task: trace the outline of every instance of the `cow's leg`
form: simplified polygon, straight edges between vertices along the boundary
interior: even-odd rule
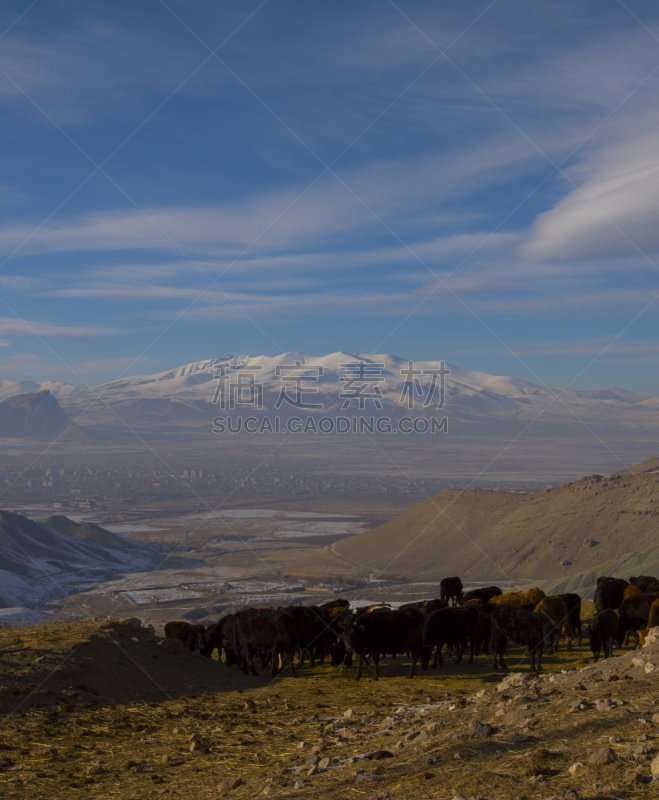
[[[250,674],[253,676],[258,676],[258,672],[256,670],[253,663],[254,654],[251,648],[247,647],[243,652],[243,668],[244,674]]]
[[[291,673],[293,677],[297,678],[298,674],[295,669],[294,662],[294,652],[290,653],[288,653],[287,656],[288,666],[290,666]]]
[[[362,668],[364,661],[361,655],[358,656],[359,660],[358,669],[357,673],[356,680],[360,680],[362,672]]]
[[[420,653],[416,651],[411,653],[412,659],[412,663],[410,671],[407,678],[413,678],[415,674],[416,666],[418,658],[419,660]]]
[[[501,665],[504,670],[508,668],[505,662],[504,658],[504,654],[506,649],[507,643],[507,636],[503,636],[501,642],[499,652],[499,660]]]
[[[469,638],[470,650],[470,654],[469,663],[473,665],[474,653],[474,637],[470,635]]]
[[[461,662],[467,642],[465,637],[460,645],[455,647],[457,655],[455,662],[457,665]]]
[[[433,663],[433,669],[437,667],[439,662],[438,662],[440,655],[440,649],[438,646],[435,651],[435,657]]]
[[[380,655],[379,651],[375,651],[377,652],[372,653],[373,664],[374,668],[374,672],[373,679],[378,681],[379,677],[379,663]]]
[[[440,642],[437,646],[436,652],[435,663],[437,665],[443,665],[443,658],[442,654],[443,642]]]
[[[543,671],[542,662],[543,650],[543,646],[542,643],[538,649],[537,658],[537,670],[538,672]]]

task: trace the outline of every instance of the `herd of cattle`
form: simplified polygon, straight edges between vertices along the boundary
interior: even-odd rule
[[[353,665],[353,653],[358,659],[357,680],[361,677],[363,665],[370,659],[374,679],[378,679],[380,655],[410,654],[412,662],[408,677],[414,676],[418,661],[426,670],[435,651],[433,667],[443,663],[442,652],[444,645],[459,665],[468,644],[470,649],[469,663],[482,652],[494,656],[492,668],[507,667],[504,656],[508,642],[526,647],[533,671],[542,669],[542,654],[556,651],[559,637],[565,636],[569,650],[575,635],[582,641],[581,596],[575,593],[546,596],[540,589],[503,593],[496,585],[464,592],[460,578],[446,578],[440,584],[441,598],[393,607],[383,604],[357,609],[341,598],[317,606],[263,607],[245,609],[228,615],[210,627],[175,621],[165,625],[166,639],[180,639],[187,648],[210,658],[216,649],[228,666],[239,665],[245,674],[258,675],[253,661],[258,657],[262,669],[269,665],[272,677],[287,667],[297,677],[294,661],[297,654],[299,668],[308,657],[311,666],[330,658],[332,666]],[[659,623],[659,580],[649,575],[625,579],[598,577],[594,600],[596,613],[588,630],[590,646],[596,662],[602,650],[605,658],[610,656],[615,642],[619,648],[633,633],[642,642],[646,631]]]

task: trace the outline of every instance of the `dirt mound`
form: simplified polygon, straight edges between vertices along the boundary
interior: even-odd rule
[[[592,475],[560,487],[539,491],[447,490],[416,506],[399,518],[371,530],[337,542],[295,563],[290,574],[305,576],[345,574],[437,579],[454,574],[473,580],[490,580],[556,578],[577,574],[615,560],[627,553],[656,546],[656,527],[659,517],[659,459],[652,459],[631,469],[605,477]]]
[[[43,682],[47,687],[46,695],[54,703],[61,692],[73,692],[102,704],[122,704],[149,700],[160,701],[206,690],[217,692],[239,689],[243,684],[242,674],[187,650],[175,656],[167,652],[159,645],[163,640],[150,633],[148,629],[125,621],[114,620],[103,622],[53,623],[48,626],[0,630],[0,660],[4,654],[12,654],[13,674],[0,677],[0,711],[8,712],[22,709],[21,695],[27,695]]]

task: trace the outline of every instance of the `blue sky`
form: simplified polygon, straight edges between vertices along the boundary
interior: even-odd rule
[[[659,8],[652,2],[424,2],[413,0],[311,3],[300,0],[213,3],[192,1],[93,2],[5,2],[0,11],[0,377],[96,384],[127,374],[153,373],[196,360],[236,353],[277,355],[280,351],[390,353],[417,359],[439,358],[461,366],[577,389],[613,385],[659,395],[659,379],[654,368],[659,352]]]

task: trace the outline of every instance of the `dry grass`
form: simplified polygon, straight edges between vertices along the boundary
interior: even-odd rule
[[[354,670],[326,666],[301,670],[301,678],[250,678],[222,664],[187,653],[177,656],[165,654],[148,632],[117,621],[55,624],[45,627],[0,632],[0,704],[4,715],[0,746],[0,792],[5,798],[99,797],[116,796],[126,800],[172,794],[197,798],[218,797],[218,782],[239,778],[247,782],[229,794],[238,800],[260,796],[326,798],[369,797],[388,790],[393,798],[452,798],[455,794],[492,798],[546,798],[571,786],[584,799],[611,785],[617,797],[647,797],[652,787],[626,783],[625,774],[635,769],[648,777],[650,753],[634,762],[629,745],[655,747],[654,726],[639,729],[637,719],[656,712],[657,675],[630,666],[631,654],[583,672],[560,670],[586,665],[587,653],[578,649],[547,658],[545,668],[556,678],[501,694],[494,691],[503,674],[491,671],[489,657],[424,673],[410,682],[406,659],[383,666],[381,680],[354,681]],[[572,776],[566,770],[576,760],[586,761],[602,737],[618,736],[619,761],[602,767],[587,766]],[[277,774],[305,763],[316,743],[324,747],[320,754],[344,762],[310,777],[302,770]],[[568,711],[574,697],[591,702],[608,697],[625,699],[625,709]],[[396,715],[397,709],[458,698],[467,698],[466,707]],[[475,721],[493,724],[499,730],[487,739],[473,733]],[[350,758],[386,748],[394,757],[350,762]],[[395,718],[391,735],[375,735],[384,719],[390,715]],[[325,726],[353,708],[342,732]],[[520,650],[510,652],[510,664],[529,670]],[[428,738],[404,743],[406,732],[422,729]],[[544,773],[542,783],[529,783],[530,777]],[[489,690],[483,698],[470,700],[483,688]],[[304,789],[293,789],[298,780],[305,781]]]

